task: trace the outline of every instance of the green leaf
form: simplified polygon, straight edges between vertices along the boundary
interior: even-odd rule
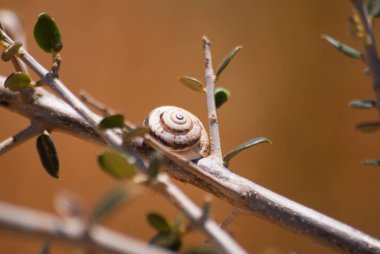
[[[124,202],[127,200],[128,196],[128,189],[124,186],[119,186],[109,191],[111,192],[106,193],[104,197],[102,197],[96,205],[91,213],[90,217],[92,221],[93,222],[98,221],[103,218],[107,215],[112,211],[113,211]]]
[[[347,45],[342,43],[335,39],[330,36],[326,35],[324,35],[320,36],[330,44],[336,48],[341,52],[344,54],[353,58],[360,59],[364,58],[363,57],[362,53],[355,49]]]
[[[151,157],[148,169],[148,175],[150,180],[155,179],[159,173],[160,172],[160,168],[162,163],[163,157],[160,153],[154,152]]]
[[[134,157],[126,156],[114,151],[106,151],[99,155],[98,156],[98,163],[103,171],[104,171],[113,177],[117,179],[130,178],[131,180],[136,173],[134,165],[135,161]]]
[[[380,160],[369,159],[364,161],[363,162],[364,165],[375,166],[380,166]]]
[[[122,128],[124,125],[124,116],[120,114],[116,114],[114,115],[108,116],[103,119],[98,125],[98,128],[102,129],[115,128]]]
[[[18,51],[23,45],[21,42],[15,42],[11,44],[6,48],[5,49],[2,54],[1,57],[2,60],[7,62],[8,61],[12,59],[17,53]]]
[[[230,91],[225,88],[221,87],[217,87],[215,90],[214,94],[215,98],[215,102],[216,108],[217,108],[221,107],[224,103],[228,101],[228,100],[231,95]]]
[[[36,23],[34,27],[34,37],[37,43],[41,49],[48,53],[52,53],[54,54],[59,52],[62,50],[63,46],[62,38],[59,30],[54,20],[50,15],[46,13],[40,14]]]
[[[271,144],[272,142],[268,139],[264,137],[257,137],[259,138],[254,138],[249,140],[237,147],[233,149],[226,154],[223,159],[224,163],[225,166],[228,167],[229,163],[230,160],[235,156],[241,152],[253,146],[263,143],[267,143]]]
[[[47,242],[46,240],[40,251],[40,254],[49,254],[50,252],[50,241],[47,240]]]
[[[373,108],[376,107],[376,101],[372,100],[354,100],[349,103],[349,107],[350,106],[354,108],[363,109]]]
[[[200,92],[206,92],[206,90],[205,86],[202,82],[197,79],[193,77],[185,76],[183,76],[179,78],[179,81],[186,86],[195,91]]]
[[[367,122],[363,122],[356,125],[355,128],[360,131],[364,133],[372,133],[380,130],[380,122],[378,121],[369,121]]]
[[[219,66],[216,71],[215,77],[215,81],[217,81],[218,80],[220,75],[223,71],[228,65],[233,58],[239,50],[243,48],[242,46],[237,46],[231,51],[229,53],[223,60]]]
[[[33,88],[34,86],[30,77],[26,73],[20,72],[16,72],[7,77],[4,83],[4,86],[10,90],[14,92],[16,92],[24,90],[28,88]]]
[[[154,228],[160,233],[168,233],[172,232],[172,228],[171,226],[165,218],[159,214],[155,213],[150,213],[147,215],[147,219],[150,225]]]
[[[179,235],[170,233],[166,233],[162,232],[156,235],[150,240],[150,244],[151,244],[165,248],[173,251],[178,252],[182,244],[182,242]]]
[[[41,163],[49,175],[55,178],[59,179],[59,164],[58,155],[55,148],[53,141],[50,136],[46,131],[37,138],[36,144]]]
[[[217,254],[220,253],[216,250],[210,249],[203,247],[192,247],[192,248],[186,251],[185,250],[185,254]]]
[[[146,126],[140,126],[127,133],[123,138],[123,140],[125,145],[130,145],[132,141],[133,137],[134,138],[143,136],[150,131],[150,128]]]
[[[378,17],[380,14],[380,0],[368,0],[367,7],[367,12],[368,16],[373,17]]]

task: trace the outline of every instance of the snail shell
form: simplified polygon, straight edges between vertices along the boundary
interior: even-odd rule
[[[207,133],[203,125],[197,117],[184,109],[173,106],[163,106],[157,108],[150,112],[148,116],[144,120],[144,125],[150,127],[151,134],[161,141],[165,145],[171,148],[173,151],[178,153],[187,159],[192,160],[207,156],[209,152],[209,141]]]

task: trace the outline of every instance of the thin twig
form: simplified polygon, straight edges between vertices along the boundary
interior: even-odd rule
[[[0,155],[1,155],[16,147],[17,146],[22,144],[28,140],[42,133],[43,129],[33,124],[32,124],[25,129],[13,136],[8,138],[0,143]]]
[[[365,60],[368,66],[373,82],[373,87],[377,102],[377,109],[380,114],[380,62],[378,57],[375,39],[373,32],[372,26],[367,16],[365,8],[362,0],[351,0],[356,9],[359,15],[361,21],[364,27],[367,37],[363,42],[364,52],[365,56]]]
[[[75,245],[101,252],[113,254],[139,253],[154,254],[158,253],[163,254],[172,254],[173,252],[147,244],[145,242],[123,235],[99,225],[92,225],[90,229],[86,230],[86,225],[79,220],[71,219],[63,219],[49,213],[36,211],[29,208],[18,206],[0,201],[0,228],[31,235],[32,237],[49,238],[53,238],[62,241],[68,242]]]
[[[99,135],[107,142],[110,147],[122,153],[130,153],[123,145],[123,140],[118,134],[111,130],[102,131],[97,128],[99,117],[84,105],[82,101],[75,96],[65,85],[31,56],[25,49],[21,48],[19,51],[19,58],[41,78],[52,89],[82,117],[89,123],[93,130],[97,130]],[[186,214],[192,222],[199,226],[199,229],[206,233],[224,252],[237,254],[242,253],[246,253],[228,234],[218,227],[217,224],[209,219],[201,224],[196,222],[202,217],[197,215],[196,205],[179,189],[167,178],[165,181],[157,181],[157,184],[165,187],[161,189],[168,197],[170,201]],[[6,36],[5,32],[1,31],[5,37]],[[145,169],[140,166],[140,169],[144,170]],[[176,192],[171,192],[176,188]],[[206,225],[216,225],[215,227]],[[195,209],[191,211],[186,209]],[[185,205],[183,204],[193,204],[191,205]],[[161,179],[159,176],[157,180]],[[230,240],[226,240],[228,237]],[[8,37],[7,39],[11,41]]]
[[[215,77],[212,65],[211,46],[209,39],[205,36],[203,36],[203,43],[205,62],[205,76],[206,94],[208,114],[208,121],[210,132],[210,145],[211,149],[210,156],[215,157],[213,158],[222,164],[223,163],[221,147],[217,115],[216,111],[215,100]]]

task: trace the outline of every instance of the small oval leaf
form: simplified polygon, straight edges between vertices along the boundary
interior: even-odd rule
[[[228,100],[231,95],[230,91],[225,88],[219,87],[218,86],[215,90],[215,102],[216,108],[217,108],[221,107],[224,103],[228,101]]]
[[[7,62],[8,61],[12,59],[17,53],[18,51],[23,45],[21,42],[15,42],[11,44],[6,48],[5,49],[2,54],[1,57],[2,60]]]
[[[368,160],[364,160],[363,163],[364,165],[375,166],[380,166],[380,160],[370,159],[366,159]]]
[[[43,13],[38,16],[38,19],[34,27],[34,37],[37,43],[41,49],[48,53],[57,53],[61,51],[63,47],[63,44],[61,35],[57,25],[54,20],[48,13]]]
[[[124,145],[130,145],[132,141],[133,138],[139,137],[143,136],[150,131],[150,128],[145,126],[141,126],[137,127],[133,130],[129,132],[123,137]]]
[[[152,227],[156,229],[159,233],[169,233],[172,231],[172,227],[164,217],[159,214],[155,213],[149,213],[147,216],[147,220]]]
[[[95,206],[93,210],[90,215],[90,218],[92,222],[96,222],[103,218],[111,212],[113,211],[124,202],[127,200],[128,196],[128,189],[123,186],[119,186],[106,193],[99,201]]]
[[[101,121],[98,125],[98,128],[102,129],[115,128],[122,128],[124,125],[124,116],[120,114],[116,114],[114,115],[108,116],[104,118]]]
[[[224,163],[225,166],[228,167],[230,160],[235,156],[241,152],[253,146],[263,143],[267,143],[271,144],[272,142],[268,139],[264,137],[257,137],[259,138],[254,138],[249,140],[245,142],[239,146],[233,149],[226,154],[223,159]]]
[[[378,17],[380,14],[380,0],[368,0],[367,7],[367,12],[368,16],[373,17]]]
[[[16,92],[24,90],[28,88],[33,88],[34,86],[30,77],[30,76],[25,73],[21,72],[16,72],[7,77],[4,83],[4,86],[10,90],[14,92]]]
[[[104,171],[110,175],[117,179],[130,178],[132,178],[136,173],[134,165],[135,161],[136,160],[132,157],[126,156],[114,151],[107,151],[97,156],[99,157],[98,158],[98,163],[103,171]]]
[[[356,125],[355,128],[360,131],[364,133],[372,133],[380,130],[380,122],[378,121],[369,121],[367,122],[363,122]]]
[[[349,103],[349,107],[350,106],[354,108],[363,109],[367,109],[376,107],[376,101],[372,100],[354,100]]]
[[[215,81],[217,81],[218,80],[220,75],[223,71],[228,65],[233,58],[239,50],[243,48],[242,46],[237,46],[231,51],[229,53],[223,60],[217,69],[215,75]]]
[[[163,157],[160,153],[154,152],[151,157],[148,169],[148,175],[150,180],[155,179],[159,173],[160,172],[160,168],[162,163]]]
[[[58,157],[53,141],[50,136],[47,132],[42,133],[37,139],[36,144],[41,163],[48,174],[53,177],[59,179],[59,162]]]
[[[364,58],[363,57],[362,53],[355,49],[347,45],[342,43],[335,39],[330,36],[326,35],[324,35],[320,36],[330,44],[336,48],[341,52],[344,54],[353,58],[360,59]]]
[[[179,78],[179,81],[186,86],[195,91],[200,92],[205,92],[206,90],[205,86],[202,82],[197,79],[193,77],[185,76],[183,76]]]
[[[149,242],[151,244],[165,248],[175,252],[178,252],[182,244],[182,242],[180,237],[178,234],[168,233],[161,232],[154,236]]]

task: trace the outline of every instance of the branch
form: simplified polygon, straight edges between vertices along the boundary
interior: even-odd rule
[[[368,66],[373,82],[373,87],[376,98],[378,111],[380,114],[380,63],[377,52],[372,26],[367,17],[366,11],[362,0],[351,0],[358,13],[362,24],[363,24],[367,37],[363,41],[365,60]]]
[[[373,238],[355,229],[264,188],[232,172],[210,159],[202,159],[197,164],[184,160],[177,155],[166,150],[154,138],[149,138],[145,141],[153,148],[162,152],[166,157],[167,172],[176,179],[198,187],[229,203],[243,212],[258,215],[272,222],[291,230],[310,237],[336,249],[350,253],[380,253],[380,242]],[[4,88],[3,84],[0,84],[0,105],[7,109],[31,119],[38,119],[40,124],[48,125],[53,130],[62,131],[85,140],[90,140],[99,144],[106,144],[103,140],[86,121],[75,112],[68,104],[42,88],[36,89],[40,96],[32,103],[27,101],[21,102],[17,99],[17,95]],[[133,144],[136,150],[143,156],[149,152],[146,147],[137,142]]]
[[[210,156],[213,156],[215,160],[222,164],[223,163],[222,156],[219,131],[218,122],[215,103],[215,77],[212,65],[211,48],[210,50],[211,44],[209,40],[206,36],[203,36],[203,44],[205,59],[205,75],[206,93],[207,101],[208,117],[208,121],[210,132],[210,145],[211,149]]]
[[[194,164],[193,162],[184,160],[177,155],[169,151],[154,139],[148,136],[145,142],[153,148],[160,151],[167,157],[167,172],[180,181],[190,183],[211,193],[242,211],[260,216],[272,222],[291,230],[308,236],[338,250],[350,253],[380,253],[380,242],[373,238],[351,227],[286,198],[262,187],[224,168],[220,163],[209,158],[202,159]],[[0,84],[0,105],[17,113],[39,122],[43,126],[53,130],[64,131],[70,134],[103,144],[105,143],[104,139],[96,132],[94,127],[67,104],[42,88],[37,89],[39,96],[34,98],[33,102],[17,100],[17,94],[11,93]],[[134,148],[144,156],[150,151],[140,142],[134,142]],[[200,212],[194,212],[192,219],[196,221]],[[94,114],[94,118],[101,119],[101,117]]]
[[[18,52],[18,57],[32,70],[52,89],[69,105],[73,108],[78,115],[83,118],[96,133],[112,148],[122,153],[130,155],[130,151],[123,145],[123,139],[118,133],[111,130],[101,131],[97,126],[100,120],[98,115],[94,113],[78,98],[52,73],[47,70],[38,62],[24,49],[20,48]],[[199,229],[203,231],[208,237],[214,240],[221,250],[227,253],[242,254],[247,253],[237,243],[212,220],[203,218],[201,209],[194,204],[181,190],[174,185],[166,175],[161,173],[157,178],[155,185],[159,186],[160,191],[170,198],[168,199],[186,215],[193,224],[197,225]],[[135,164],[144,174],[146,169],[143,162],[137,163]],[[0,30],[2,34],[8,41],[12,43],[12,40],[8,37],[4,31]],[[35,97],[32,101],[34,104],[38,98]],[[137,162],[140,160],[136,157]]]
[[[43,130],[37,126],[33,124],[32,124],[25,129],[13,136],[5,140],[0,143],[0,155],[1,155],[12,149],[17,146],[20,145],[30,139],[40,134]]]
[[[97,225],[93,225],[86,231],[86,224],[74,219],[68,220],[63,219],[48,213],[36,211],[31,209],[6,203],[0,201],[0,227],[13,231],[28,234],[34,237],[48,238],[52,238],[65,241],[75,245],[103,252],[114,254],[139,253],[154,254],[158,253],[163,254],[169,254],[174,253],[167,250],[150,245],[144,242],[118,233],[110,230],[102,226]]]

